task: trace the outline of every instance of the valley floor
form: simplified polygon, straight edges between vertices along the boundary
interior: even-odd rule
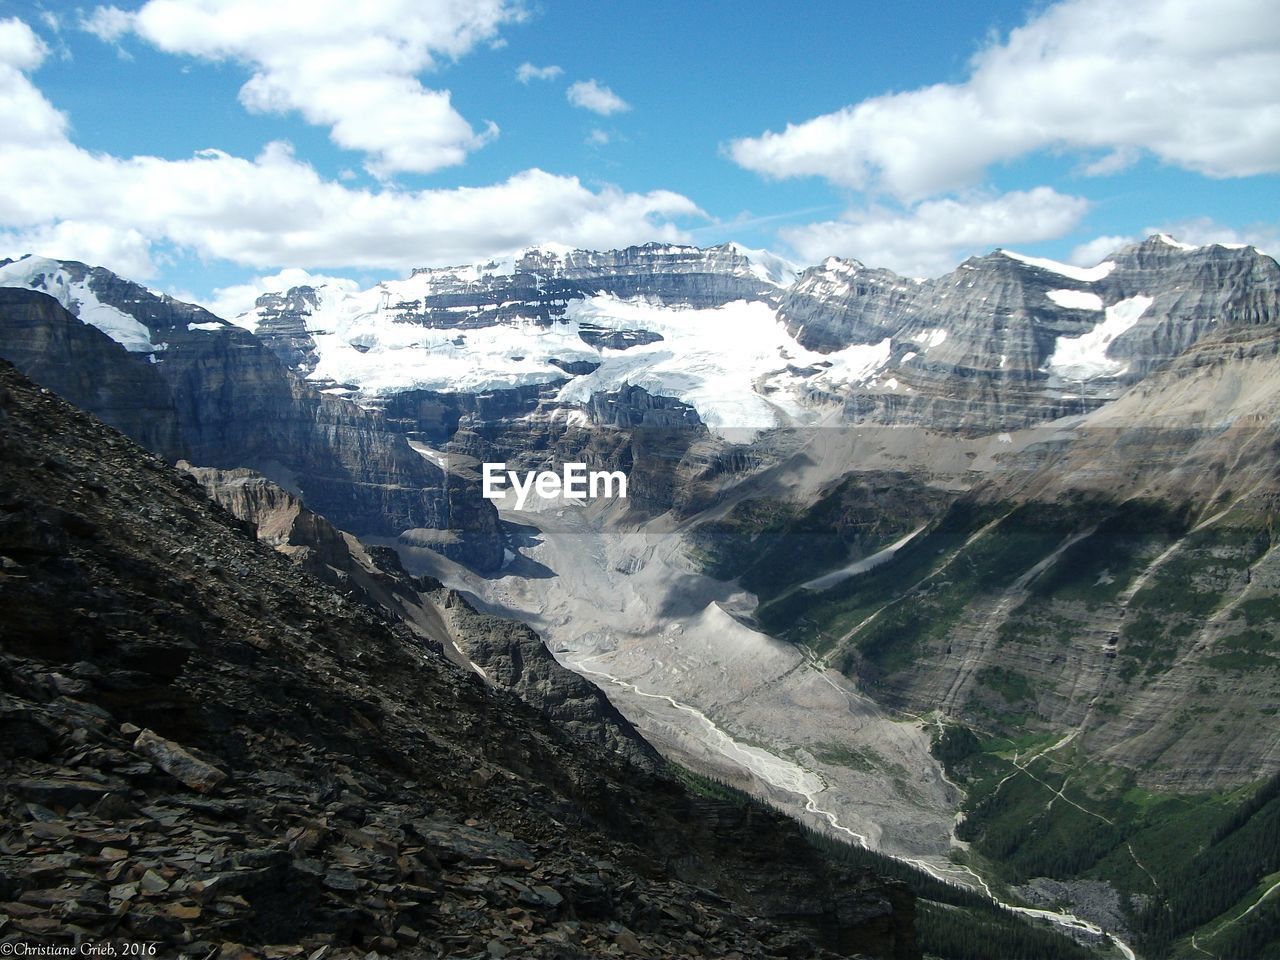
[[[532,511],[501,510],[519,550],[502,571],[485,579],[430,552],[400,548],[407,566],[438,576],[490,613],[522,619],[538,630],[560,662],[600,684],[633,724],[664,754],[696,771],[757,795],[815,829],[907,862],[939,879],[977,890],[1002,902],[982,877],[951,859],[958,845],[952,830],[963,797],[930,751],[934,725],[925,718],[893,715],[857,690],[851,681],[793,645],[768,636],[747,624],[754,596],[697,572],[686,556],[683,538],[659,528],[630,532],[608,531],[586,506],[570,503]],[[1005,904],[1016,911],[1095,938],[1105,934],[1097,925],[1075,915]],[[1115,941],[1120,956],[1135,957],[1128,945]]]

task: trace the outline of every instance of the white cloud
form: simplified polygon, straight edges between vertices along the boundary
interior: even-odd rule
[[[132,14],[113,6],[96,8],[81,18],[80,27],[105,42],[115,43],[130,32],[133,22]]]
[[[1134,146],[1124,146],[1116,149],[1094,160],[1087,162],[1080,171],[1087,176],[1104,176],[1120,172],[1137,163],[1140,158],[1141,152]]]
[[[494,39],[497,29],[522,15],[515,0],[388,0],[355,4],[342,0],[311,0],[304,6],[281,3],[263,4],[253,0],[150,0],[132,14],[113,7],[98,7],[85,21],[86,28],[104,40],[117,40],[131,32],[164,51],[216,61],[233,60],[248,65],[251,75],[240,91],[240,100],[249,111],[267,113],[299,112],[307,122],[328,127],[334,144],[368,154],[367,168],[381,177],[400,171],[427,172],[463,162],[468,154],[498,134],[491,122],[478,132],[453,108],[449,91],[424,88],[417,75],[466,54],[478,44]]]
[[[108,223],[64,220],[56,223],[38,225],[24,230],[0,231],[0,257],[16,258],[28,253],[57,259],[76,260],[96,266],[103,266],[133,280],[146,281],[156,276],[156,266],[152,258],[150,240],[137,230]]]
[[[48,47],[26,24],[15,18],[0,21],[0,91],[4,94],[0,99],[0,140],[5,143],[37,145],[62,138],[67,128],[67,118],[53,107],[25,78],[24,72],[33,70],[40,65],[48,54]]]
[[[576,178],[529,169],[490,186],[427,190],[363,189],[325,178],[282,143],[271,143],[253,160],[210,149],[182,161],[148,156],[120,157],[80,149],[66,138],[65,120],[21,72],[35,67],[44,53],[29,29],[12,21],[0,23],[0,179],[13,187],[0,193],[0,222],[9,226],[8,244],[26,237],[46,245],[62,239],[76,251],[107,250],[105,236],[113,229],[124,235],[114,256],[122,263],[131,243],[136,264],[141,263],[141,241],[168,242],[195,253],[261,269],[300,264],[314,269],[357,268],[400,270],[418,265],[474,262],[547,240],[587,248],[615,247],[654,239],[677,241],[688,238],[673,218],[705,216],[689,198],[666,190],[632,194],[611,186],[589,189]]]
[[[1280,75],[1280,21],[1270,0],[1227,0],[1213,5],[1194,0],[1066,0],[1047,9],[974,57],[967,80],[872,98],[776,132],[732,142],[727,150],[737,164],[773,178],[814,175],[855,189],[881,189],[907,201],[979,183],[988,166],[1046,148],[1107,153],[1091,166],[1094,173],[1113,172],[1146,150],[1167,163],[1216,178],[1280,171],[1280,103],[1275,96],[1275,78]]]
[[[518,67],[516,73],[517,80],[521,83],[526,85],[532,80],[553,80],[563,74],[563,69],[557,65],[550,65],[539,67],[529,62],[525,62]]]
[[[993,246],[1032,243],[1055,237],[1072,228],[1086,212],[1089,203],[1083,198],[1063,195],[1045,186],[1028,191],[1007,193],[999,196],[933,200],[921,203],[906,211],[877,209],[850,212],[843,219],[782,229],[779,234],[805,262],[816,262],[830,255],[856,258],[874,267],[887,267],[904,275],[930,277],[950,271],[964,256],[988,252]]]
[[[0,65],[21,72],[35,69],[42,63],[48,51],[47,46],[30,28],[26,23],[15,17],[0,21]]]
[[[233,321],[242,314],[253,308],[258,297],[266,292],[283,292],[298,286],[313,286],[329,285],[352,291],[359,290],[359,283],[348,278],[316,274],[297,268],[287,268],[271,276],[256,276],[244,283],[215,289],[211,296],[199,302],[217,316]]]
[[[1135,237],[1114,235],[1105,235],[1093,239],[1077,246],[1072,250],[1068,258],[1069,263],[1087,267],[1096,265],[1104,260],[1110,254],[1126,246],[1139,242],[1139,238]]]
[[[611,141],[611,137],[607,132],[598,128],[594,128],[585,139],[586,144],[592,146],[603,146],[608,145]]]
[[[577,107],[605,116],[629,110],[631,106],[609,88],[600,84],[594,78],[586,81],[575,82],[567,89],[567,97],[570,103]]]

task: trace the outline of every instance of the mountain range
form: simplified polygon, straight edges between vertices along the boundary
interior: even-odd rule
[[[605,252],[536,247],[506,261],[426,270],[364,290],[344,281],[267,292],[242,316],[219,318],[88,265],[31,257],[0,263],[0,356],[172,464],[183,459],[204,490],[298,569],[404,631],[442,661],[528,703],[546,721],[656,777],[669,761],[783,808],[814,830],[881,851],[951,882],[1054,913],[1059,927],[1109,932],[1154,957],[1275,942],[1280,802],[1268,792],[1280,767],[1280,560],[1277,553],[1280,265],[1252,247],[1191,247],[1159,234],[1083,269],[997,249],[933,280],[912,279],[836,257],[804,270],[762,251],[655,244]],[[625,502],[538,502],[523,510],[481,497],[481,463],[499,461],[526,471],[576,462],[629,475]],[[922,934],[943,910],[918,888]]]

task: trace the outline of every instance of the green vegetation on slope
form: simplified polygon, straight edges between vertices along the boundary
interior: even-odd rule
[[[1136,786],[1130,773],[1043,751],[1045,745],[978,737],[957,727],[936,742],[935,753],[955,756],[955,744],[965,744],[963,758],[947,767],[966,787],[965,818],[956,832],[1008,883],[1017,884],[1037,876],[1108,881],[1118,890],[1144,954],[1157,959],[1174,955],[1179,941],[1199,930],[1212,930],[1223,916],[1242,913],[1280,874],[1280,774],[1263,783],[1257,790],[1184,796],[1151,793]],[[1244,932],[1220,926],[1213,942],[1223,944],[1222,957],[1249,957],[1255,954],[1228,952],[1225,945],[1235,936],[1252,945],[1270,943],[1271,907],[1253,913]],[[971,736],[981,745],[973,751]]]
[[[1100,952],[1083,946],[1047,928],[1018,920],[1015,915],[1006,911],[998,913],[942,905],[929,901],[920,901],[917,908],[916,921],[917,936],[923,952],[929,956],[945,957],[949,960],[986,960],[991,957],[1010,958],[1034,958],[1046,960],[1097,960]]]
[[[765,498],[746,500],[734,506],[722,519],[700,525],[693,532],[696,556],[704,573],[719,579],[739,579],[742,585],[765,601],[779,596],[803,582],[843,566],[852,557],[867,556],[936,516],[954,495],[932,489],[906,473],[876,472],[847,475],[806,509],[788,501]]]
[[[1274,893],[1254,910],[1217,927],[1207,934],[1197,934],[1196,947],[1186,941],[1178,947],[1175,956],[1204,958],[1206,952],[1222,960],[1280,960],[1280,896]]]
[[[1153,956],[1167,956],[1174,940],[1210,923],[1245,899],[1253,901],[1270,885],[1280,880],[1280,843],[1280,773],[1261,786],[1253,798],[1223,822],[1193,856],[1171,869],[1162,879],[1160,895],[1134,918],[1135,929],[1139,931]]]
[[[976,531],[999,515],[995,510],[966,503],[955,505],[930,528],[900,549],[890,561],[819,593],[796,591],[759,607],[755,615],[768,632],[824,650],[836,644],[840,637],[904,590],[929,576]]]
[[[855,627],[848,636],[856,652],[841,661],[842,669],[873,683],[880,677],[907,669],[930,649],[945,649],[951,632],[975,598],[1000,594],[1053,552],[1074,531],[1079,522],[1078,510],[1071,506],[1049,506],[1039,504],[1016,507],[998,518],[993,526],[977,535],[990,515],[990,511],[951,510],[951,530],[944,524],[919,547],[922,554],[931,549],[934,558],[942,558],[917,587],[882,608],[874,618]],[[1014,679],[1004,676],[1004,691],[1022,700]],[[946,534],[972,530],[949,550],[955,538]]]
[[[972,856],[1008,885],[1038,877],[1107,882],[1116,890],[1145,956],[1204,956],[1190,945],[1193,933],[1224,959],[1272,949],[1276,905],[1268,899],[1249,911],[1280,871],[1276,834],[1280,810],[1265,803],[1248,808],[1249,786],[1216,792],[1177,794],[1146,789],[1182,762],[1216,748],[1236,757],[1254,724],[1272,722],[1278,711],[1272,681],[1280,667],[1280,598],[1274,591],[1274,526],[1247,503],[1212,513],[1162,503],[1081,498],[1057,503],[1007,504],[960,500],[887,563],[822,592],[790,591],[760,606],[756,615],[767,631],[807,645],[839,669],[915,711],[928,711],[939,690],[959,692],[953,708],[979,731],[950,727],[935,747],[952,779],[963,780],[968,796],[958,835],[971,843]],[[1090,732],[1125,748],[1134,770],[1088,761],[1072,746],[1049,750],[1063,738],[1062,717],[1077,723],[1086,706]],[[1148,717],[1153,727],[1135,729],[1134,716]]]
[[[998,905],[979,892],[940,880],[906,863],[854,845],[805,826],[808,841],[832,861],[904,883],[917,898],[917,938],[924,955],[946,957],[950,960],[1007,960],[1012,957],[1035,957],[1044,960],[1096,960],[1105,955],[1080,945],[1045,924],[1034,923]],[[667,770],[696,794],[744,807],[761,802],[735,787],[668,761]],[[834,743],[831,750],[840,752]]]

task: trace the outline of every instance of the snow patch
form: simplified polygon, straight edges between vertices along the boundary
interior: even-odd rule
[[[800,589],[815,592],[827,590],[842,581],[866,572],[891,560],[898,551],[918,535],[924,528],[922,525],[890,545],[871,555],[849,564],[840,569],[801,584]]]
[[[226,328],[225,324],[218,322],[192,322],[187,325],[188,331],[203,331],[210,332],[222,330]]]
[[[627,384],[640,387],[653,394],[673,397],[694,407],[707,428],[724,436],[727,431],[748,431],[751,435],[778,425],[774,408],[754,390],[755,380],[783,365],[778,352],[790,339],[777,321],[773,309],[764,303],[740,301],[709,309],[673,309],[638,300],[621,301],[605,294],[569,303],[567,316],[575,336],[580,323],[610,329],[643,329],[661,334],[663,340],[622,351],[600,350],[601,366],[589,375],[576,378],[561,389],[558,401],[586,403],[594,393],[615,391]]]
[[[1159,233],[1155,235],[1155,239],[1169,246],[1185,251],[1193,251],[1199,248],[1192,244],[1183,243],[1168,235],[1169,234]]]
[[[1075,338],[1058,337],[1054,352],[1047,361],[1046,369],[1064,379],[1084,381],[1103,376],[1113,376],[1125,372],[1127,365],[1108,356],[1107,351],[1116,338],[1134,326],[1154,301],[1150,296],[1135,296],[1108,307],[1105,312],[1105,319],[1091,330]]]
[[[664,339],[621,351],[606,349],[597,352],[600,368],[565,385],[556,398],[563,402],[586,403],[594,393],[617,391],[625,385],[638,386],[652,394],[672,397],[693,407],[709,431],[742,443],[804,411],[798,396],[808,384],[868,384],[888,363],[892,341],[850,346],[831,354],[821,354],[801,347],[777,320],[775,309],[761,302],[737,301],[710,309],[672,308],[639,299],[621,300],[605,294],[569,303],[566,326],[575,332],[581,324],[616,330],[642,329],[658,333]],[[822,373],[803,376],[791,371],[823,363]]]
[[[919,335],[914,338],[917,343],[925,350],[941,345],[948,338],[948,331],[942,328],[934,328],[921,331]]]
[[[1066,289],[1049,290],[1046,295],[1051,301],[1059,306],[1071,309],[1095,311],[1102,311],[1104,307],[1101,297],[1095,293]]]
[[[892,345],[891,338],[887,338],[876,344],[854,345],[824,356],[832,364],[824,373],[822,378],[833,385],[852,384],[866,384],[888,363]]]
[[[1007,257],[1032,266],[1081,282],[1093,282],[1103,279],[1115,269],[1116,265],[1114,261],[1105,261],[1091,268],[1082,268],[1043,258],[1032,257],[1006,250],[998,251]]]
[[[750,271],[752,275],[768,283],[782,287],[787,287],[793,284],[801,271],[799,266],[766,250],[748,248],[735,242],[729,242],[729,248],[750,261]]]

